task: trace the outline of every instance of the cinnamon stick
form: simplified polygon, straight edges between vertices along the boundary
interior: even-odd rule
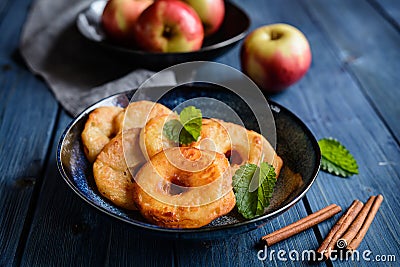
[[[304,223],[312,218],[319,216],[324,213],[333,208],[337,207],[337,205],[336,204],[332,204],[318,211],[295,222],[289,225],[277,230],[272,233],[271,233],[266,236],[270,236],[278,234],[286,231],[296,226],[300,225]]]
[[[347,229],[363,207],[363,203],[356,199],[347,210],[336,223],[332,228],[316,252],[323,256],[323,259],[326,260],[330,258],[332,250],[333,250],[338,240]]]
[[[371,196],[365,204],[355,219],[342,237],[338,240],[337,244],[340,244],[339,248],[342,249],[342,248],[346,248],[357,234],[361,228],[374,202],[376,197],[375,196]]]
[[[270,246],[288,238],[301,232],[312,227],[325,220],[333,216],[341,211],[341,207],[335,204],[332,204],[298,221],[278,230],[263,237],[262,236],[262,240],[269,246]]]
[[[347,249],[352,251],[357,249],[367,232],[383,200],[383,196],[382,195],[378,195],[375,199],[375,200],[363,224],[361,228],[353,239],[347,247]]]

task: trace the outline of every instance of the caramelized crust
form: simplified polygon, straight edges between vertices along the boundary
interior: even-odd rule
[[[142,215],[151,222],[157,225],[170,228],[196,228],[206,225],[215,219],[230,212],[235,205],[235,197],[231,188],[232,177],[228,161],[224,155],[216,152],[187,147],[183,148],[171,148],[163,151],[152,157],[150,161],[143,166],[135,177],[136,182],[133,186],[134,192],[134,201]]]
[[[140,129],[135,128],[127,131],[124,134],[120,133],[107,144],[98,156],[93,165],[94,180],[100,193],[116,205],[123,208],[132,210],[136,209],[133,200],[133,196],[132,185],[134,181],[131,174],[136,172],[145,162],[145,160],[138,145]]]

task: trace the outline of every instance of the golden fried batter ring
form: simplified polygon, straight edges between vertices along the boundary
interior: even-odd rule
[[[110,106],[108,107],[101,107],[96,109],[90,113],[81,136],[85,154],[89,161],[93,162],[102,149],[119,130],[115,125],[115,120],[118,115],[123,112],[123,108]]]
[[[218,152],[224,154],[230,158],[233,174],[242,164],[251,163],[259,165],[262,162],[267,162],[274,166],[278,178],[283,163],[281,158],[277,155],[275,151],[268,141],[259,133],[249,130],[242,126],[236,124],[214,119],[203,119],[201,134],[199,140],[189,145],[191,147]],[[146,158],[150,158],[164,149],[177,146],[163,134],[163,127],[166,122],[178,117],[174,115],[158,117],[150,120],[142,130],[140,137],[140,144],[142,151]]]
[[[162,104],[144,100],[130,103],[125,110],[125,112],[118,115],[116,119],[117,124],[119,129],[124,130],[135,128],[142,128],[145,126],[146,122],[153,118],[160,116],[167,115],[173,112]]]
[[[216,152],[201,150],[189,147],[175,147],[163,151],[153,156],[139,171],[135,177],[136,182],[133,186],[134,192],[134,201],[140,212],[148,221],[160,226],[170,228],[196,228],[206,225],[215,219],[230,212],[235,205],[235,197],[231,187],[232,179],[229,163],[224,155]]]
[[[130,173],[135,173],[143,164],[145,160],[139,147],[139,138],[140,128],[133,128],[117,135],[108,143],[100,153],[93,165],[94,180],[100,193],[105,197],[110,200],[116,205],[123,208],[132,210],[136,209],[133,199],[132,185],[134,181]],[[129,162],[129,168],[126,163],[126,162]]]
[[[142,129],[140,135],[140,147],[144,156],[148,160],[153,156],[164,149],[175,147],[178,146],[174,142],[169,139],[163,132],[163,128],[165,123],[170,120],[177,119],[178,115],[172,114],[170,115],[166,115],[157,117],[150,119]]]
[[[202,127],[200,136],[198,140],[190,145],[190,147],[195,147],[201,149],[215,151],[219,153],[225,154],[227,151],[231,150],[232,146],[231,147],[232,141],[228,132],[220,120],[212,119],[202,119]]]
[[[125,109],[118,107],[100,107],[91,112],[81,135],[85,153],[90,162],[94,162],[97,156],[103,148],[110,140],[114,136],[124,130],[135,128],[142,128],[149,119],[159,116],[170,114],[171,110],[161,104],[148,101],[137,101],[129,104],[127,108]]]
[[[141,132],[140,140],[140,144],[142,151],[146,158],[150,158],[164,149],[178,146],[173,141],[169,140],[167,136],[163,133],[164,124],[168,121],[179,118],[174,114],[170,115],[157,117],[150,120],[148,122]],[[206,150],[215,151],[223,154],[227,151],[231,150],[231,143],[228,132],[220,121],[213,119],[202,119],[202,129],[198,141],[192,143],[188,146]]]
[[[231,165],[234,173],[241,165],[248,163],[256,164],[258,165],[262,162],[267,162],[273,166],[275,170],[276,176],[278,178],[283,163],[282,159],[277,155],[274,149],[268,141],[260,134],[251,130],[248,130],[244,127],[233,123],[227,122],[223,122],[223,124],[226,128],[232,141],[232,150],[224,153],[230,158]]]

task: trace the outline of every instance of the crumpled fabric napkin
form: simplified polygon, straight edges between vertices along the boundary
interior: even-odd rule
[[[20,43],[20,51],[28,66],[32,72],[44,78],[57,99],[69,114],[75,116],[90,105],[107,96],[136,88],[154,73],[143,69],[135,69],[135,63],[130,59],[105,49],[85,39],[79,32],[76,26],[76,19],[79,13],[87,7],[94,0],[36,0],[32,6],[22,32]],[[148,85],[172,85],[176,83],[174,73],[164,72],[163,77],[157,79],[157,83]]]

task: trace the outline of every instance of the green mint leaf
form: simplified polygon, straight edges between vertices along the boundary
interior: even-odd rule
[[[176,143],[181,143],[179,144],[187,145],[195,141],[196,141],[190,133],[184,128],[179,120],[175,119],[168,121],[164,124],[163,130],[163,134],[167,136],[167,138]]]
[[[167,121],[164,125],[163,130],[163,134],[167,136],[167,138],[171,140],[176,143],[178,143],[181,130],[183,128],[181,122],[180,124],[179,120],[173,119],[174,120]]]
[[[318,143],[320,147],[322,156],[321,161],[321,169],[329,173],[344,177],[348,177],[354,174],[358,174],[358,166],[356,161],[347,149],[338,141],[332,138],[324,138],[320,140],[319,139]]]
[[[258,189],[258,201],[257,212],[262,214],[264,213],[265,208],[269,206],[270,202],[269,202],[272,197],[272,193],[273,193],[276,182],[276,175],[275,170],[273,166],[263,161],[260,165],[260,181]]]
[[[163,128],[163,132],[167,137],[169,139],[175,142],[175,143],[179,143],[183,145],[187,145],[198,140],[199,136],[200,137],[202,125],[202,114],[200,109],[197,109],[193,106],[188,106],[182,110],[179,116],[180,120],[175,119],[170,121],[166,122]]]
[[[180,116],[180,121],[185,129],[194,139],[194,141],[197,141],[199,137],[201,132],[202,122],[202,115],[201,110],[196,108],[193,106],[188,106],[181,111]]]
[[[192,143],[193,142],[197,141],[197,139],[193,139],[195,138],[183,127],[180,133],[179,138],[179,143],[183,145],[188,145]]]
[[[276,181],[276,176],[274,168],[267,163],[261,163],[259,168],[254,164],[246,164],[240,167],[233,176],[233,187],[236,198],[238,210],[245,218],[250,219],[264,214],[265,208],[269,206],[269,202],[272,196]],[[255,178],[255,184],[259,186],[254,191],[251,188]]]
[[[236,204],[238,208],[239,213],[241,213],[244,217],[249,219],[254,217],[257,211],[257,204],[258,202],[257,191],[249,192],[250,183],[258,167],[254,164],[245,164],[237,170],[232,178],[234,192],[236,197]]]
[[[354,174],[348,172],[343,169],[342,169],[334,164],[323,157],[321,159],[321,168],[322,170],[335,175],[343,177],[348,177]]]

